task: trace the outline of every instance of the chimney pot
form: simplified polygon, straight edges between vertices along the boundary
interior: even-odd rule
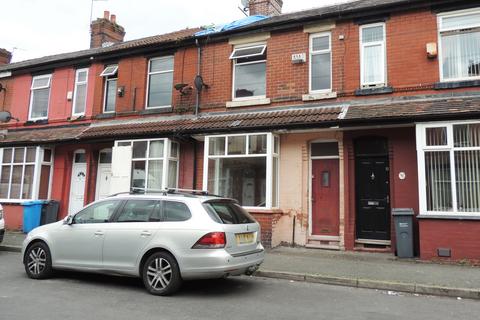
[[[249,0],[249,11],[251,16],[255,15],[274,16],[280,15],[282,11],[283,4],[283,0]]]
[[[0,65],[3,65],[8,64],[11,62],[12,54],[11,52],[5,49],[1,48],[0,49]]]
[[[110,17],[110,11],[104,11],[104,19],[100,18],[96,20],[91,23],[91,35],[90,48],[96,48],[117,43],[123,42],[125,34],[124,28],[116,23],[116,15],[112,14]]]

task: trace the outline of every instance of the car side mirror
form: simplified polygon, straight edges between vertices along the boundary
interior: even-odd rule
[[[70,215],[68,216],[63,220],[63,224],[66,225],[72,225],[73,223],[73,217],[74,216]]]

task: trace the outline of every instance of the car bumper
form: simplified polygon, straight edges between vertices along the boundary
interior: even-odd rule
[[[265,256],[265,252],[263,247],[255,249],[256,250],[239,255],[233,256],[224,250],[195,250],[199,252],[188,257],[189,258],[182,259],[181,270],[182,278],[186,280],[197,279],[220,278],[228,276],[233,276],[251,273],[257,269],[263,263]]]

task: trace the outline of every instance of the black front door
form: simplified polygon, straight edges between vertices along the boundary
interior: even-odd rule
[[[390,216],[389,193],[389,170],[388,155],[369,155],[359,153],[356,157],[356,187],[357,209],[357,239],[386,240],[390,240]]]

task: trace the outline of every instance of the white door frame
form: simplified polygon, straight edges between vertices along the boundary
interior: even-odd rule
[[[69,200],[68,213],[70,214],[74,213],[72,211],[72,196],[73,188],[75,167],[76,165],[75,159],[76,155],[81,153],[85,154],[85,158],[86,156],[86,150],[84,149],[78,149],[74,151],[72,159],[72,168],[70,178],[70,185]],[[83,202],[82,207],[84,206],[85,202],[85,191],[87,176],[85,176],[83,199]],[[78,163],[85,166],[85,175],[87,175],[87,162],[85,159],[85,163]]]
[[[112,162],[108,163],[100,163],[100,155],[101,153],[110,152],[111,155],[112,153],[112,148],[106,148],[101,150],[100,149],[99,153],[97,165],[96,185],[95,194],[95,200],[99,200],[100,193],[99,195],[100,188],[100,184],[101,182],[100,177],[101,169],[107,167],[109,167],[111,172],[112,168]]]

